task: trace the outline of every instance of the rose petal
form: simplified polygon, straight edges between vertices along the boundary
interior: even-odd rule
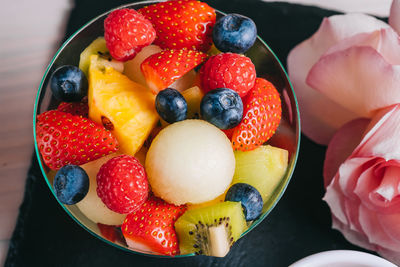
[[[386,234],[386,233],[381,224],[379,220],[376,212],[370,210],[364,206],[360,205],[360,213],[359,220],[362,228],[368,238],[370,243],[376,244],[387,249],[398,251],[400,247],[400,240],[397,240]]]
[[[339,41],[359,33],[366,32],[371,32],[379,29],[391,27],[388,24],[374,17],[367,15],[359,13],[351,13],[343,15],[335,15],[328,18],[324,18],[323,22],[318,30],[309,40],[314,43],[311,45],[316,48],[320,48],[324,50],[324,52],[331,46]]]
[[[400,201],[390,201],[377,194],[376,191],[383,186],[385,186],[387,191],[389,186],[392,189],[394,194],[396,193],[394,189],[397,188],[399,179],[397,176],[391,176],[391,174],[398,174],[394,170],[398,168],[393,166],[389,167],[384,167],[385,164],[390,165],[382,158],[377,158],[372,165],[371,165],[362,172],[358,178],[356,186],[353,191],[360,199],[363,205],[369,209],[377,212],[384,213],[389,213],[398,212],[400,209]],[[393,172],[384,171],[392,169]]]
[[[377,47],[375,47],[376,49],[383,57],[388,63],[395,65],[400,65],[400,55],[399,51],[400,45],[400,38],[398,34],[391,28],[386,28],[388,29],[382,29],[380,32],[380,40]]]
[[[379,214],[378,213],[377,218],[382,226],[383,229],[387,235],[396,240],[400,240],[400,213],[396,213],[394,214]],[[400,252],[400,247],[399,246],[396,250]]]
[[[346,224],[341,223],[338,219],[333,216],[332,217],[332,228],[339,230],[349,242],[358,246],[363,247],[370,250],[376,250],[376,246],[369,243],[367,237],[363,234],[362,233],[351,230]]]
[[[357,184],[357,179],[367,167],[367,170],[374,161],[369,158],[355,158],[347,160],[344,164],[342,164],[338,172],[330,184],[326,189],[326,193],[323,199],[326,201],[330,208],[333,215],[344,224],[347,224],[350,229],[363,233],[362,228],[358,220],[359,215],[358,212],[361,203],[359,198],[353,191]]]
[[[392,161],[385,162],[381,168],[383,169],[383,177],[381,182],[377,188],[372,192],[370,198],[372,203],[376,206],[386,207],[389,205],[391,206],[397,203],[400,203],[400,194],[399,190],[400,182],[400,161],[390,160]],[[400,211],[400,205],[396,210],[397,212]]]
[[[400,88],[400,66],[395,66],[388,64],[377,51],[370,47],[362,47],[353,47],[324,56],[311,69],[307,78],[307,83],[314,88],[327,96],[337,103],[359,115],[359,117],[371,117],[377,109],[382,108],[400,102],[400,91],[393,88]]]
[[[355,34],[374,31],[378,29],[390,27],[387,24],[370,16],[359,14],[349,14],[345,15],[338,15],[325,18],[317,32],[310,38],[301,43],[290,51],[287,61],[289,76],[296,92],[301,112],[301,116],[303,133],[316,142],[322,144],[327,144],[337,128],[338,128],[346,122],[358,117],[356,114],[342,107],[308,86],[305,82],[306,76],[311,68],[324,52],[330,47],[338,42]]]
[[[400,131],[400,105],[398,104],[386,108],[379,111],[370,123],[366,130],[367,132],[357,148],[354,150],[352,155],[362,157],[366,157],[370,156],[381,157],[387,160],[394,159],[400,160],[400,139],[398,135]]]
[[[331,183],[327,186],[325,196],[324,194],[323,200],[327,203],[330,208],[332,215],[336,217],[340,222],[344,224],[348,224],[348,221],[346,215],[344,211],[345,203],[344,204],[345,199],[343,194],[340,189],[336,180],[334,179],[333,179]],[[338,178],[338,174],[337,176],[335,178]]]
[[[388,63],[397,65],[400,64],[400,54],[398,50],[400,46],[400,39],[397,33],[393,29],[389,28],[385,28],[367,33],[360,33],[345,39],[329,48],[324,54],[325,55],[344,50],[354,46],[369,46],[373,48],[379,52]]]
[[[359,217],[359,210],[360,202],[357,198],[357,200],[351,201],[345,201],[345,209],[346,215],[348,219],[349,223],[349,228],[354,231],[360,232],[360,233],[364,234],[362,228],[358,219]]]
[[[366,33],[360,33],[347,38],[340,42],[335,45],[331,46],[324,54],[325,55],[331,54],[335,52],[342,51],[354,46],[370,46],[376,49],[376,48],[380,42],[381,38],[381,30],[383,30],[384,29],[380,29],[375,31]]]
[[[390,11],[389,22],[390,26],[400,35],[400,0],[393,0]]]
[[[329,184],[342,163],[343,163],[348,156],[350,156],[355,147],[357,147],[361,140],[364,132],[370,121],[369,119],[357,119],[347,123],[337,131],[329,143],[326,153],[325,157],[323,173],[325,186]]]
[[[358,199],[358,196],[354,192],[355,187],[356,189],[357,182],[359,178],[363,173],[371,167],[375,162],[373,158],[350,158],[343,163],[340,167],[338,171],[339,178],[338,182],[343,193],[347,198]]]
[[[334,102],[322,94],[314,90],[307,86],[301,85],[302,81],[297,80],[292,77],[291,80],[295,86],[299,106],[301,121],[302,133],[315,142],[322,145],[327,145],[335,132],[339,128],[346,122],[354,119],[358,117],[357,115],[347,110]]]

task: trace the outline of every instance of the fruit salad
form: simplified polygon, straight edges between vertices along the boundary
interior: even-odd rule
[[[111,11],[104,22],[104,36],[99,36],[79,54],[79,66],[64,65],[57,68],[49,79],[52,96],[59,102],[57,109],[47,111],[37,116],[36,131],[37,145],[47,170],[55,173],[53,181],[54,192],[58,200],[65,205],[74,205],[90,220],[97,224],[103,237],[113,241],[120,237],[132,250],[162,255],[199,254],[224,257],[246,229],[262,215],[264,204],[268,201],[286,172],[288,164],[288,150],[268,144],[281,122],[281,98],[273,83],[257,75],[257,71],[251,59],[244,55],[255,43],[257,31],[256,26],[250,18],[236,14],[228,14],[217,19],[215,10],[204,2],[192,0],[174,0],[149,5],[137,10],[126,8]]]

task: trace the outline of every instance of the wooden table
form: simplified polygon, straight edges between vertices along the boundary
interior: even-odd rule
[[[0,118],[2,125],[0,129],[0,264],[2,266],[7,252],[9,240],[13,231],[20,204],[23,196],[25,180],[33,150],[32,125],[32,112],[37,89],[45,69],[65,32],[65,23],[68,18],[69,11],[72,7],[72,1],[64,0],[50,1],[52,0],[22,1],[4,0],[0,14]],[[288,0],[287,2],[308,4],[348,12],[364,12],[384,17],[388,16],[391,0]]]

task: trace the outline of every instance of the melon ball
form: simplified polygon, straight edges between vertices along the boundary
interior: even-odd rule
[[[147,84],[143,74],[140,67],[142,62],[148,57],[154,54],[161,52],[162,50],[159,46],[155,45],[151,45],[144,47],[133,59],[129,60],[124,63],[124,74],[133,81],[138,83],[144,86],[147,86]]]
[[[106,156],[94,161],[92,161],[81,166],[86,172],[89,177],[89,190],[85,198],[76,204],[77,206],[84,215],[94,222],[109,225],[121,225],[126,217],[126,214],[120,214],[113,211],[106,207],[106,206],[98,196],[96,191],[97,187],[96,177],[100,167],[110,159],[119,155],[117,154],[111,154],[113,155]]]
[[[178,205],[189,203],[196,204],[212,200],[225,192],[232,180],[235,168],[235,159],[232,147],[230,141],[222,131],[210,123],[200,120],[184,120],[170,125],[163,129],[156,137],[153,141],[149,149],[146,159],[145,167],[152,190],[155,195],[170,203]]]

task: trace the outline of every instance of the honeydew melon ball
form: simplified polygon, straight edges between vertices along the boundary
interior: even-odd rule
[[[225,192],[232,180],[235,169],[235,159],[232,147],[230,141],[222,131],[210,123],[200,120],[184,120],[170,125],[163,129],[156,137],[153,141],[149,149],[146,159],[145,167],[150,185],[154,194],[168,202],[177,205],[189,203],[196,204],[212,200]]]
[[[94,161],[89,162],[80,166],[85,170],[89,177],[89,190],[85,198],[76,204],[77,206],[84,215],[94,222],[109,225],[121,225],[126,217],[126,214],[120,214],[113,211],[108,208],[102,201],[98,196],[96,191],[97,187],[96,177],[99,170],[102,165],[112,158],[120,154],[113,154],[101,158]]]

